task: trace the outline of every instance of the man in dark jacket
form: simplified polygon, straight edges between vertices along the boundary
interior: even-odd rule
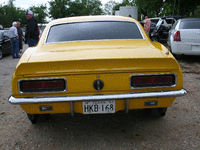
[[[27,19],[28,19],[26,27],[25,37],[27,41],[29,47],[36,46],[38,42],[38,35],[39,37],[38,28],[38,24],[37,20],[33,17],[33,12],[31,10],[27,10],[25,14]]]

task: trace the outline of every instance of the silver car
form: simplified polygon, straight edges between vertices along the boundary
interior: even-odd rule
[[[182,55],[200,55],[200,18],[185,18],[179,20],[174,24],[172,28],[169,32],[168,44],[170,48],[170,50],[173,54]]]

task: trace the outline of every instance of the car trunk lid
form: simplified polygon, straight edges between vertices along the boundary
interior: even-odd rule
[[[123,41],[105,41],[101,42],[97,41],[83,42],[74,42],[64,43],[50,44],[46,44],[40,48],[41,50],[37,52],[32,54],[29,58],[28,63],[21,63],[16,71],[16,75],[35,75],[58,74],[56,75],[65,74],[73,74],[94,73],[99,72],[103,73],[114,72],[129,72],[146,71],[167,70],[176,69],[179,67],[176,62],[174,58],[170,55],[166,55],[165,52],[168,51],[158,44],[153,45],[143,40],[129,41]]]
[[[200,29],[182,29],[180,30],[181,42],[186,43],[191,43],[191,45],[196,45],[194,44],[200,45]]]

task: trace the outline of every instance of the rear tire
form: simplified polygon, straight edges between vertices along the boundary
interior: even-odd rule
[[[36,124],[38,121],[41,122],[45,122],[49,120],[50,116],[50,114],[39,114],[41,115],[37,114],[27,114],[28,118],[31,122],[32,124]]]
[[[158,38],[156,37],[151,37],[151,41],[154,42],[158,42]]]
[[[50,117],[50,114],[41,114],[40,117],[41,118],[43,119],[41,120],[48,121]]]
[[[38,122],[39,115],[37,114],[27,114],[28,118],[31,122],[32,124],[36,124],[37,120]]]
[[[0,47],[0,59],[2,59],[3,55],[2,49]]]
[[[145,114],[146,116],[159,117],[164,117],[166,114],[167,108],[151,108],[147,109],[144,109]]]
[[[161,117],[164,117],[166,114],[167,108],[157,108],[157,111]]]

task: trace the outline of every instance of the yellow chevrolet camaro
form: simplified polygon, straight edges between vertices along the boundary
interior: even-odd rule
[[[9,102],[13,104],[19,104],[23,110],[27,113],[28,117],[32,123],[36,123],[40,114],[69,113],[74,116],[74,113],[89,114],[102,114],[113,113],[124,110],[127,114],[129,110],[138,109],[154,109],[162,116],[164,116],[168,107],[172,104],[176,97],[185,95],[187,92],[183,88],[183,80],[181,68],[171,53],[160,43],[151,41],[138,21],[129,17],[113,16],[88,16],[84,17],[74,17],[55,20],[49,23],[46,27],[37,46],[28,48],[19,61],[14,72],[12,82],[12,94],[9,98]]]

